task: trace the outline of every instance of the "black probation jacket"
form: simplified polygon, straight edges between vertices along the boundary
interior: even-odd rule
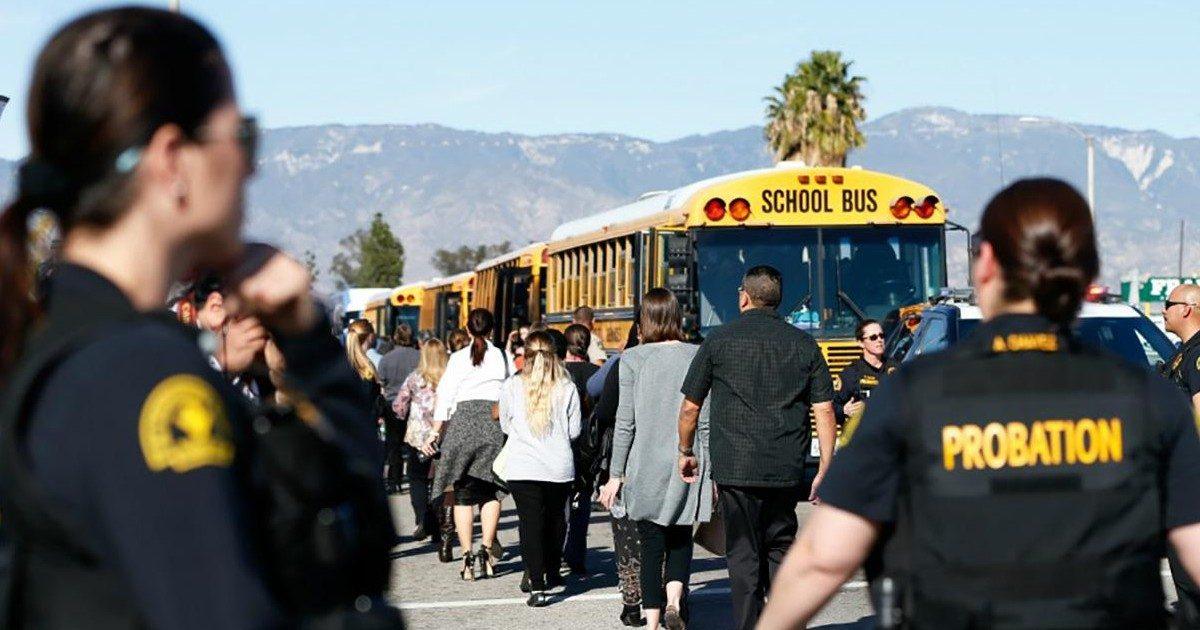
[[[70,628],[265,628],[289,625],[295,621],[271,584],[264,546],[263,499],[253,478],[257,454],[250,436],[252,413],[247,402],[213,370],[198,347],[195,332],[165,318],[136,312],[125,296],[110,281],[83,267],[61,264],[50,282],[45,325],[33,338],[4,395],[0,416],[0,473],[5,531],[18,542],[18,567],[10,576],[7,627]],[[290,384],[313,400],[343,452],[376,468],[382,463],[370,410],[341,351],[322,325],[300,337],[275,336],[288,364]],[[46,362],[44,353],[86,330],[81,343],[56,360]],[[47,365],[32,376],[28,368],[39,360]]]
[[[980,326],[972,337],[949,351],[920,358],[900,368],[872,394],[864,414],[844,427],[842,447],[819,491],[822,501],[879,523],[895,523],[895,533],[885,552],[884,575],[896,579],[907,619],[913,628],[1165,628],[1160,568],[1166,530],[1200,521],[1200,498],[1194,490],[1200,471],[1200,438],[1190,409],[1176,389],[1157,376],[1109,355],[1083,348],[1038,315],[1001,316]]]

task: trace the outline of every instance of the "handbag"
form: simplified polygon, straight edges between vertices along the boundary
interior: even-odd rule
[[[506,469],[510,451],[510,441],[506,440],[503,446],[497,454],[492,465],[492,470],[496,477],[502,481],[507,482]]]
[[[714,505],[714,509],[709,521],[696,524],[694,531],[693,542],[716,556],[724,556],[726,552],[726,529],[722,511]]]

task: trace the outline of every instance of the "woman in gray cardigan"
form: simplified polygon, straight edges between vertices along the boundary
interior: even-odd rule
[[[681,386],[697,347],[683,342],[680,307],[673,294],[659,287],[648,292],[642,300],[640,322],[641,344],[622,354],[619,365],[620,389],[609,481],[600,493],[600,501],[611,509],[621,486],[627,516],[636,522],[642,544],[641,587],[648,628],[657,628],[660,620],[670,630],[682,629],[681,600],[689,580],[692,555],[692,525],[709,520],[713,510],[713,492],[707,446],[708,408],[704,407],[699,421],[696,452],[699,466],[697,483],[685,483],[677,473],[678,411],[682,402]]]

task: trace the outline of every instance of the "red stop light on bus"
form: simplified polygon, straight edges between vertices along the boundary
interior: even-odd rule
[[[930,195],[924,198],[921,203],[917,205],[914,210],[919,218],[928,219],[933,216],[934,213],[939,200],[936,196]]]
[[[890,210],[894,217],[901,220],[907,218],[912,211],[913,211],[914,201],[911,197],[903,196],[894,201],[890,206]]]
[[[751,208],[749,203],[746,199],[738,197],[729,203],[729,213],[732,218],[737,221],[742,222],[746,221],[749,217],[751,213]]]
[[[726,204],[724,200],[719,198],[712,198],[704,205],[704,212],[707,218],[711,221],[719,221],[724,218],[726,211]]]

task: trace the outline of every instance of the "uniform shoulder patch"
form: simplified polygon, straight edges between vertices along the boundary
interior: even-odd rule
[[[844,448],[849,444],[855,432],[861,421],[865,408],[864,404],[858,411],[850,416],[846,421],[838,441],[838,448]]]
[[[179,374],[167,378],[156,385],[147,397],[141,409],[138,428],[140,446],[147,466],[153,472],[169,471],[181,473],[205,466],[229,466],[234,458],[234,448],[231,429],[223,402],[215,388],[197,375]]]

